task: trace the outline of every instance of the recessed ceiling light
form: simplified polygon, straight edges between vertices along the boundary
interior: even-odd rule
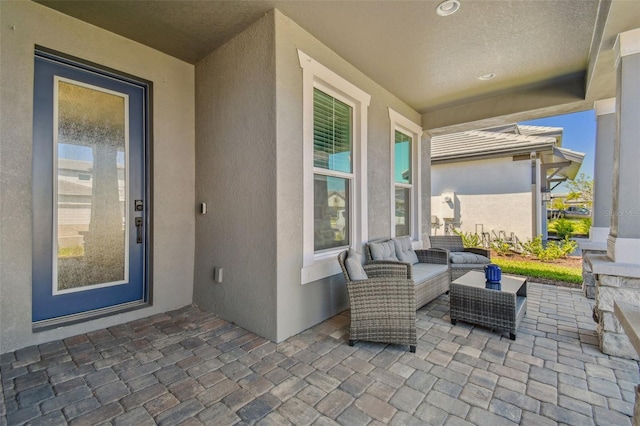
[[[460,8],[460,4],[459,0],[445,0],[436,7],[436,13],[440,16],[448,16],[456,12]]]
[[[491,73],[487,73],[480,76],[479,79],[480,80],[487,81],[485,80],[490,80],[496,77],[496,74],[492,72]]]

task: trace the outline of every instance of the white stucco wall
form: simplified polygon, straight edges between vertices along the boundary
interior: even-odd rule
[[[183,306],[192,303],[194,248],[194,166],[195,146],[194,123],[194,66],[139,44],[29,1],[2,1],[0,5],[0,166],[0,353],[26,346],[75,335]],[[31,168],[34,48],[35,44],[143,78],[153,82],[153,161],[154,165],[153,306],[148,308],[44,332],[33,333],[31,329],[31,266],[32,258],[31,211],[32,205]]]
[[[455,193],[455,218],[456,228],[464,232],[476,233],[476,225],[482,225],[484,232],[505,231],[508,235],[512,232],[520,239],[525,241],[533,236],[532,227],[531,162],[528,160],[514,161],[510,157],[432,165],[432,215],[438,216],[440,225],[444,224],[442,210],[443,201],[442,194],[451,192]],[[432,234],[443,235],[445,230],[441,227],[432,229]]]
[[[277,148],[277,341],[283,340],[329,317],[349,306],[343,277],[338,275],[301,286],[303,230],[302,176],[303,140],[302,101],[303,84],[297,49],[301,50],[309,56],[371,96],[371,101],[368,110],[367,180],[368,210],[368,239],[387,238],[391,235],[391,172],[391,163],[389,107],[416,123],[420,123],[420,115],[332,51],[286,16],[276,11],[275,16],[276,33]],[[429,166],[429,149],[422,149],[423,170]],[[423,216],[429,217],[428,201],[423,206]],[[362,46],[363,49],[375,49],[375,46]],[[423,177],[423,188],[428,188],[428,179],[426,185]]]

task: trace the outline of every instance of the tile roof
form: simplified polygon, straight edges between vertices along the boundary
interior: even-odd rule
[[[558,141],[555,137],[526,135],[487,130],[475,130],[433,137],[431,141],[431,154],[433,162],[458,159],[456,160],[486,157],[494,157],[502,155],[526,154],[532,151],[550,149],[556,145]],[[533,128],[525,130],[531,132]]]
[[[554,135],[559,134],[561,135],[564,129],[560,127],[538,126],[524,125],[518,124],[516,126],[521,135],[535,135],[539,136],[544,135]]]

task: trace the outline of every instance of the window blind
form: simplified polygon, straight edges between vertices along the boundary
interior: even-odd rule
[[[330,170],[351,173],[352,125],[352,107],[315,88],[314,87],[314,166]]]

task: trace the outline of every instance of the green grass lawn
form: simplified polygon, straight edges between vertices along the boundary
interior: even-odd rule
[[[504,273],[526,276],[533,279],[538,278],[574,284],[578,284],[582,283],[582,269],[579,267],[571,267],[536,261],[516,260],[511,260],[499,257],[491,257],[492,263],[498,264]]]

